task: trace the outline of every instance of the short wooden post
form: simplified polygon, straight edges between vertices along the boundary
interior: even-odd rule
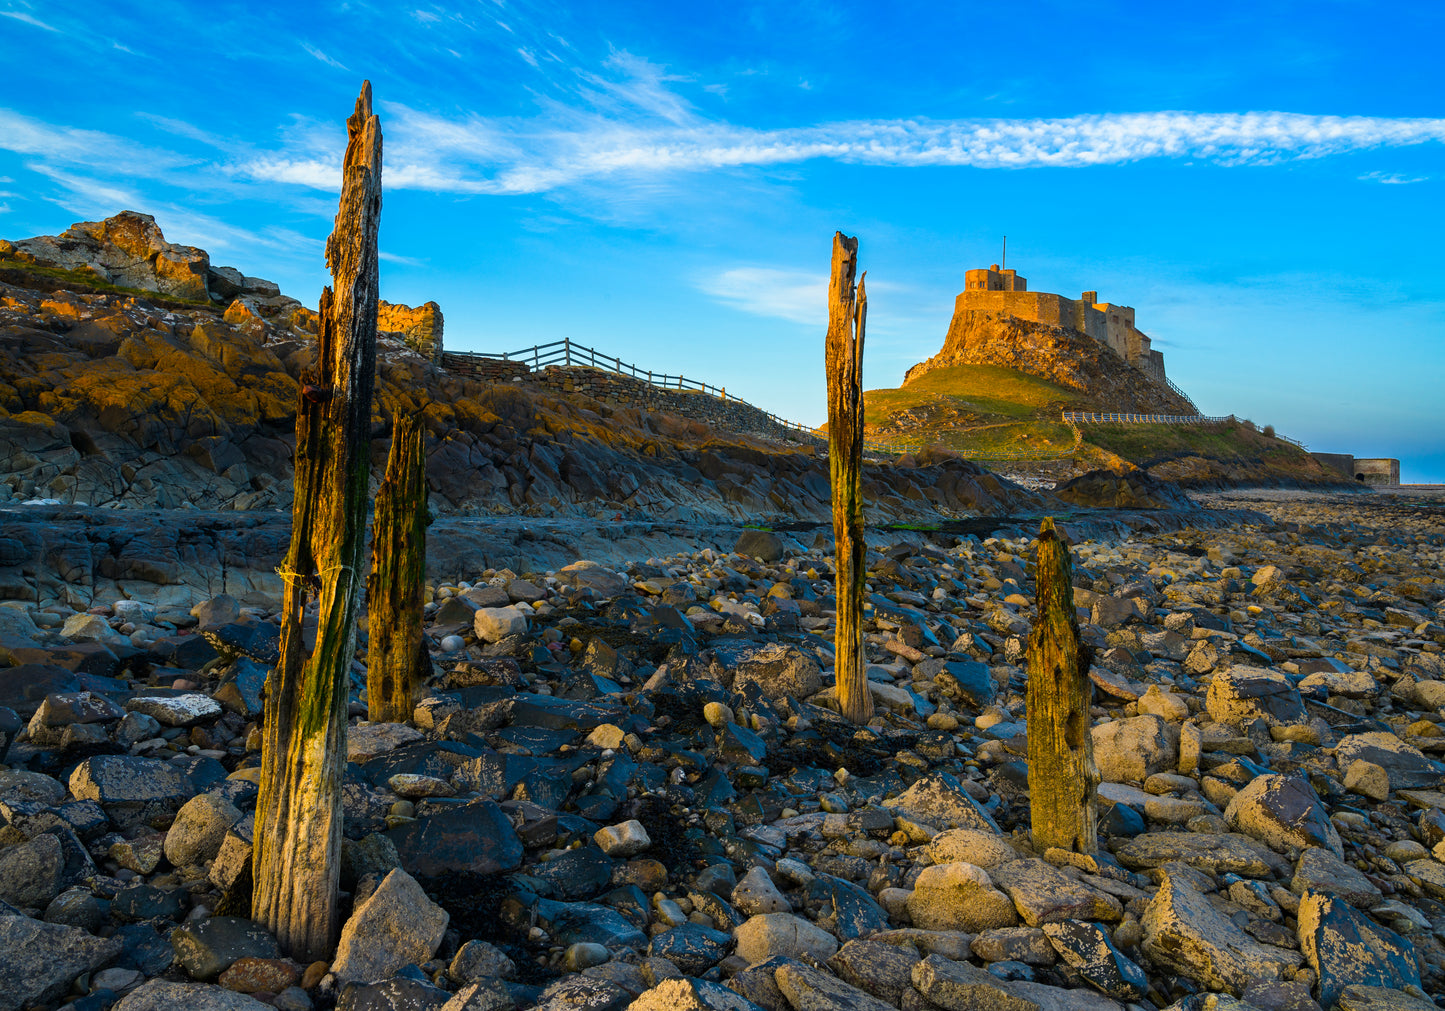
[[[858,241],[836,232],[833,243],[825,358],[827,378],[830,476],[832,489],[832,514],[835,539],[835,585],[836,607],[835,657],[836,693],[841,714],[853,723],[864,724],[874,715],[871,694],[867,684],[863,631],[863,588],[866,568],[861,479],[863,431],[863,404],[861,368],[866,316],[866,295],[862,277],[854,287]]]
[[[1036,568],[1036,614],[1027,649],[1027,697],[1028,779],[1034,849],[1041,853],[1050,847],[1090,854],[1097,853],[1095,792],[1100,778],[1093,759],[1090,710],[1092,687],[1081,654],[1079,632],[1074,608],[1070,552],[1049,518],[1043,519],[1039,533]]]
[[[420,415],[398,413],[384,479],[377,492],[373,525],[372,565],[367,584],[368,622],[368,719],[373,722],[408,722],[412,716],[416,694],[432,667],[423,632],[423,596],[428,516],[424,429]]]
[[[262,762],[255,824],[253,918],[271,929],[286,952],[302,962],[330,959],[336,930],[341,831],[340,781],[346,761],[346,708],[355,643],[369,475],[369,437],[374,380],[378,282],[377,234],[381,207],[382,136],[366,82],[350,118],[339,208],[325,251],[334,282],[321,293],[317,363],[304,377],[298,401],[292,536],[283,569],[284,590],[278,663],[269,679],[262,738]],[[308,653],[303,642],[303,611],[310,597],[320,598],[316,646]]]

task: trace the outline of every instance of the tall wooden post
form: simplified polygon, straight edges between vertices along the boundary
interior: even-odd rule
[[[866,290],[861,276],[855,288],[858,240],[834,233],[829,294],[829,322],[826,339],[829,451],[833,526],[835,539],[836,603],[835,664],[837,698],[842,716],[855,723],[866,723],[874,713],[867,681],[863,634],[863,585],[866,572],[861,480],[864,417],[861,370],[866,318]]]
[[[1027,700],[1028,774],[1033,842],[1038,852],[1050,847],[1091,854],[1097,853],[1095,792],[1100,778],[1093,759],[1091,729],[1091,683],[1081,661],[1080,637],[1074,608],[1070,552],[1049,517],[1044,519],[1039,530],[1036,570],[1036,615],[1027,650]]]
[[[340,781],[346,758],[345,736],[350,667],[354,656],[368,487],[370,423],[374,380],[378,276],[377,234],[381,207],[382,133],[371,108],[371,86],[366,82],[347,125],[348,137],[338,214],[325,250],[334,285],[322,290],[317,362],[304,379],[298,402],[292,535],[282,574],[285,582],[279,662],[270,678],[263,733],[262,769],[255,827],[253,918],[272,930],[286,951],[303,962],[330,958],[336,929],[341,828]],[[312,596],[320,600],[316,646],[307,654],[302,635],[303,610]]]
[[[377,492],[373,524],[372,565],[367,584],[368,626],[368,718],[373,722],[405,722],[411,719],[417,690],[432,667],[423,633],[423,595],[426,530],[428,518],[424,428],[419,415],[397,413],[385,476]]]

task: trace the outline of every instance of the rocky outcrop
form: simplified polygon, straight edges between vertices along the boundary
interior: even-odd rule
[[[0,284],[0,501],[48,500],[110,508],[286,509],[290,502],[295,409],[300,378],[314,357],[314,315],[293,300],[243,289],[223,310],[100,290],[83,293],[49,290],[37,273],[34,285]],[[499,383],[452,375],[424,359],[401,339],[381,334],[372,433],[376,479],[384,465],[392,419],[400,412],[425,411],[432,507],[437,513],[511,513],[536,516],[644,516],[673,520],[827,520],[829,491],[826,463],[811,446],[781,444],[719,430],[706,424],[575,388],[552,388],[541,382]],[[912,521],[1014,511],[1037,498],[966,462],[905,463],[869,469],[870,521]],[[440,313],[424,305],[419,315],[392,306],[392,321],[440,331]]]
[[[1184,399],[1124,361],[1106,345],[1077,330],[990,312],[966,310],[955,313],[940,353],[908,370],[904,380],[905,386],[933,369],[961,365],[991,365],[1017,370],[1084,393],[1100,410],[1189,416],[1198,413]]]
[[[0,260],[91,276],[107,285],[155,293],[186,302],[232,304],[237,302],[251,312],[269,317],[289,316],[302,306],[297,300],[282,295],[276,283],[259,278],[247,277],[233,267],[213,266],[206,250],[168,242],[151,214],[124,211],[98,222],[78,222],[57,236],[40,236],[13,242],[0,240]]]

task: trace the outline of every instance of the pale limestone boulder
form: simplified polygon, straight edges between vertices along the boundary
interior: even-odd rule
[[[793,911],[790,902],[778,889],[764,867],[755,864],[738,882],[731,893],[732,904],[741,914],[750,915],[782,912],[789,913]]]
[[[229,829],[241,819],[243,813],[219,794],[208,793],[196,796],[182,805],[165,836],[163,849],[166,857],[174,866],[201,865],[215,858],[220,850]]]
[[[617,858],[628,858],[651,847],[651,840],[642,824],[635,819],[604,827],[594,833],[594,840],[607,856]]]
[[[367,983],[386,978],[408,964],[421,964],[431,959],[440,945],[449,921],[449,914],[430,900],[419,884],[406,872],[398,868],[391,871],[372,894],[355,910],[343,928],[331,969],[339,980]]]
[[[474,614],[474,631],[478,638],[490,644],[512,635],[521,635],[526,633],[528,626],[526,615],[514,605],[501,607],[481,607]]]
[[[1179,752],[1179,729],[1158,716],[1148,714],[1101,723],[1091,730],[1094,758],[1102,779],[1107,782],[1141,782],[1153,773],[1177,768]]]
[[[924,848],[923,853],[934,864],[963,862],[988,870],[1018,858],[1018,854],[1004,836],[991,832],[974,829],[952,829],[935,836]]]
[[[1176,723],[1184,721],[1191,713],[1184,697],[1161,689],[1158,684],[1149,686],[1145,693],[1136,702],[1138,714],[1157,716],[1167,721]]]
[[[987,872],[981,868],[963,861],[934,865],[924,869],[915,881],[914,889],[907,902],[908,911],[915,927],[930,930],[950,930],[976,933],[991,928],[1013,926],[1019,922],[1014,902],[994,885]]]
[[[736,954],[751,965],[776,955],[795,957],[809,955],[821,961],[831,958],[838,948],[838,942],[834,936],[811,922],[790,913],[779,912],[754,915],[734,929]]]

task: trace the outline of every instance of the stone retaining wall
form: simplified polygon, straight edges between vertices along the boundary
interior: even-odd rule
[[[825,440],[779,423],[763,411],[742,401],[722,398],[697,390],[665,389],[641,379],[583,366],[550,366],[534,372],[523,362],[448,353],[442,356],[442,365],[447,371],[487,381],[506,382],[519,378],[560,392],[581,394],[614,406],[624,406],[671,413],[729,431],[757,435],[770,439],[826,445]]]

